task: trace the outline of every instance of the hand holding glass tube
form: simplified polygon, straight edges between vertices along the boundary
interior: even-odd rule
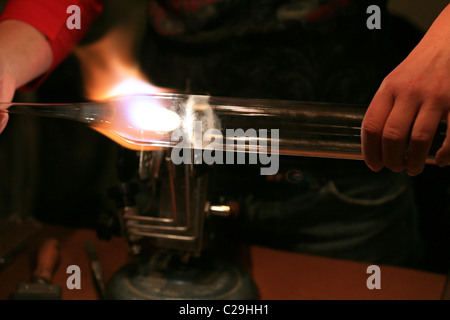
[[[50,46],[44,35],[39,31],[28,24],[18,20],[5,20],[0,23],[0,101],[9,102],[13,99],[16,89],[23,86],[44,73],[49,69],[52,62],[52,54]],[[8,114],[0,111],[0,133],[5,129],[8,119]],[[1,111],[8,107],[7,103],[0,106]]]
[[[365,110],[363,106],[276,100],[243,99],[180,94],[148,94],[146,95],[126,95],[99,102],[72,104],[12,104],[6,112],[13,114],[29,114],[73,120],[84,123],[125,147],[137,150],[153,150],[157,148],[177,146],[180,141],[173,138],[173,132],[178,129],[188,133],[192,131],[196,121],[201,122],[203,133],[212,128],[226,136],[227,129],[241,129],[245,132],[250,129],[279,129],[278,151],[280,155],[302,156],[362,160],[361,143],[361,125]],[[247,147],[251,137],[246,137],[247,145],[240,149],[237,141],[243,137],[228,138],[224,140],[220,139],[214,146],[218,149],[245,152],[267,152],[267,150],[257,150],[260,145],[269,146],[271,137],[265,137],[268,141],[264,144],[256,144],[256,149]],[[434,156],[445,137],[446,124],[441,122],[426,163],[434,163]],[[200,146],[193,141],[184,141],[184,145],[193,148],[205,148],[211,144],[204,141]]]

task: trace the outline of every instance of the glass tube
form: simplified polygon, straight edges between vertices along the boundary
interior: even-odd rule
[[[133,95],[117,97],[106,101],[72,104],[11,104],[7,112],[75,120],[84,123],[125,147],[136,150],[153,150],[164,147],[230,151],[252,153],[269,153],[273,152],[283,155],[362,160],[360,130],[366,106],[294,101],[233,98],[200,95],[176,94],[155,94],[153,95]],[[446,132],[446,123],[440,123],[427,163],[433,163],[435,154],[443,142]]]

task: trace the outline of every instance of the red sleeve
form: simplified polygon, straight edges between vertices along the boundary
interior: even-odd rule
[[[88,31],[93,21],[101,14],[104,0],[9,0],[6,4],[4,9],[0,17],[0,21],[11,19],[19,20],[27,23],[33,26],[44,34],[48,40],[52,50],[53,56],[52,64],[47,73],[25,86],[28,90],[36,87],[66,58],[76,45],[84,36]],[[71,5],[76,5],[80,8],[81,24],[81,29],[71,29],[67,28],[66,23],[67,19],[71,16],[71,12],[67,13],[67,8]]]

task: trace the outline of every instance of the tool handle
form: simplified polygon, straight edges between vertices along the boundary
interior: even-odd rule
[[[450,300],[450,270],[447,275],[446,282],[445,280],[444,288],[441,295],[441,300]]]
[[[91,270],[100,299],[107,299],[107,292],[105,283],[102,270],[102,267],[98,258],[96,249],[94,243],[90,241],[86,241],[85,246],[90,262]]]
[[[50,283],[53,277],[54,271],[59,260],[59,241],[53,238],[51,238],[44,241],[39,250],[37,257],[36,269],[34,271],[32,277],[33,282],[37,282],[42,281]]]

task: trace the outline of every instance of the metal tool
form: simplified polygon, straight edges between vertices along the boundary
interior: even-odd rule
[[[0,223],[0,269],[7,265],[20,250],[22,250],[27,239],[41,229],[42,227],[41,223],[31,217],[23,217],[12,215]]]
[[[52,277],[59,260],[59,243],[56,239],[52,238],[44,241],[38,252],[36,267],[32,275],[31,282],[23,283],[19,284],[12,296],[12,300],[60,300],[62,294],[61,287],[55,284],[52,284]]]
[[[85,248],[89,258],[92,273],[94,280],[100,299],[104,300],[108,298],[107,297],[106,287],[103,275],[102,267],[97,255],[95,244],[91,241],[85,241]]]
[[[444,288],[441,295],[441,300],[450,300],[450,270],[447,275],[446,280],[444,286]]]

